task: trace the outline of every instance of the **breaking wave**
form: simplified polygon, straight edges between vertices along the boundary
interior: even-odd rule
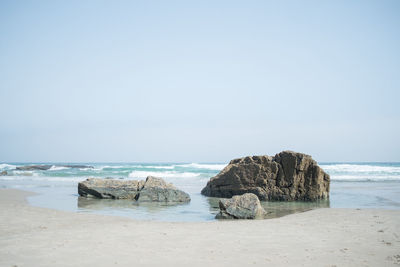
[[[6,170],[15,169],[16,167],[16,165],[9,164],[3,163],[4,164],[0,164],[0,170]]]
[[[198,177],[202,174],[198,173],[188,172],[165,171],[164,172],[142,171],[133,171],[129,174],[129,178],[145,178],[148,176],[154,176],[162,178],[170,178],[168,177],[175,178],[181,178]]]
[[[215,170],[219,171],[223,169],[227,164],[203,164],[195,163],[191,163],[189,164],[184,164],[178,165],[176,166],[183,167],[193,168],[202,169]]]
[[[393,181],[400,180],[400,164],[390,164],[386,163],[386,164],[373,163],[369,164],[344,164],[319,164],[331,177],[332,181]]]

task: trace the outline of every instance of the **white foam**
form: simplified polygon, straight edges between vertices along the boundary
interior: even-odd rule
[[[114,169],[131,169],[135,168],[154,169],[174,169],[175,167],[175,165],[129,165],[117,166],[113,166],[105,165],[107,166],[103,166],[96,168],[93,169],[95,170]]]
[[[174,169],[175,167],[175,165],[136,165],[132,166],[129,166],[129,168],[135,168],[152,169]]]
[[[127,167],[129,166],[114,166],[104,165],[106,166],[102,166],[98,168],[94,168],[94,170],[99,170],[110,169],[114,169]]]
[[[336,164],[328,165],[320,164],[321,168],[327,171],[344,172],[374,172],[395,173],[400,173],[400,167],[394,166],[381,166],[373,165],[347,164]]]
[[[205,164],[193,163],[189,163],[191,164],[186,164],[176,165],[180,167],[185,167],[201,169],[217,170],[221,170],[228,164]]]
[[[154,176],[162,178],[172,177],[173,179],[174,177],[178,178],[178,177],[182,178],[197,177],[201,175],[198,173],[189,172],[185,172],[167,171],[161,172],[163,171],[158,172],[150,171],[132,171],[129,175],[130,178],[145,178],[148,176]]]
[[[17,167],[14,165],[9,164],[3,163],[5,164],[0,164],[0,169],[9,169],[7,170],[11,169],[15,169]]]
[[[144,168],[148,168],[163,169],[174,169],[175,167],[175,165],[169,166],[161,166],[157,165],[159,166],[143,166]]]
[[[353,175],[331,175],[331,180],[334,181],[400,181],[400,175]]]

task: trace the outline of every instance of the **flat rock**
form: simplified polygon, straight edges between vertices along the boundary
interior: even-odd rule
[[[53,166],[57,167],[76,168],[82,169],[85,168],[94,168],[93,166],[81,165],[29,165],[25,166],[22,166],[16,167],[16,170],[32,171],[33,170],[48,170],[52,168]]]
[[[46,170],[50,169],[53,165],[30,165],[26,166],[22,166],[16,167],[16,170],[22,170],[26,171],[37,170]]]
[[[295,200],[310,201],[329,198],[330,176],[322,170],[312,158],[308,155],[291,151],[284,151],[273,156],[251,156],[232,160],[219,174],[211,178],[201,193],[207,196],[229,198],[235,195],[240,195],[246,193],[253,193],[261,200],[295,201]]]
[[[142,186],[144,185],[144,181],[129,180],[109,179],[89,178],[82,182],[78,183],[78,192],[80,196],[110,199],[136,199]]]
[[[78,192],[80,196],[87,197],[118,199],[133,199],[138,201],[147,202],[153,201],[156,202],[190,202],[190,196],[186,193],[178,189],[171,184],[167,184],[163,179],[155,177],[148,176],[145,181],[130,180],[108,179],[90,178],[78,184]]]
[[[220,211],[216,216],[217,219],[262,219],[267,213],[262,207],[258,198],[255,194],[251,193],[247,193],[239,196],[234,196],[229,199],[220,199],[219,203]]]

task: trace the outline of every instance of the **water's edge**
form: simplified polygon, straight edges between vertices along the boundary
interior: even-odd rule
[[[92,165],[93,168],[77,169],[55,166],[45,171],[17,171],[14,167],[32,164],[22,164],[0,163],[0,171],[7,171],[8,175],[0,177],[0,187],[21,189],[34,192],[39,194],[28,198],[28,203],[34,206],[85,213],[92,213],[128,217],[141,220],[180,221],[213,221],[218,211],[218,199],[202,196],[200,192],[210,178],[218,173],[226,165],[218,163],[201,164],[197,163],[175,163],[161,164],[137,163],[133,164],[121,163],[78,163],[85,165]],[[312,209],[329,207],[336,208],[369,208],[400,209],[400,163],[321,163],[320,166],[331,175],[331,189],[329,201],[321,202],[262,202],[263,207],[269,212],[268,218],[274,218]],[[137,203],[133,201],[86,199],[79,197],[77,193],[77,183],[89,177],[110,177],[126,179],[143,179],[148,175],[160,176],[190,194],[192,201],[187,204],[170,206],[162,203]]]

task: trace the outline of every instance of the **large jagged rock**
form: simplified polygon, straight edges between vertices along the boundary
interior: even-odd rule
[[[329,191],[330,179],[329,175],[322,170],[312,158],[308,155],[291,151],[284,151],[277,154],[273,157],[267,156],[258,156],[246,157],[232,160],[220,173],[211,179],[201,193],[207,196],[228,198],[236,195],[240,195],[246,193],[254,193],[261,200],[269,200],[292,201],[296,200],[311,201],[329,198]]]
[[[258,198],[255,194],[247,193],[239,196],[234,196],[230,199],[220,199],[219,203],[220,211],[216,216],[217,219],[262,219],[267,213],[262,207]]]
[[[171,184],[167,184],[163,179],[150,176],[148,176],[145,181],[108,179],[90,178],[78,184],[78,192],[80,196],[101,198],[118,199],[132,199],[145,202],[151,201],[164,202],[189,202],[190,198],[188,194],[178,189]]]
[[[8,174],[8,172],[6,171],[1,171],[0,174],[0,176],[7,176]]]

